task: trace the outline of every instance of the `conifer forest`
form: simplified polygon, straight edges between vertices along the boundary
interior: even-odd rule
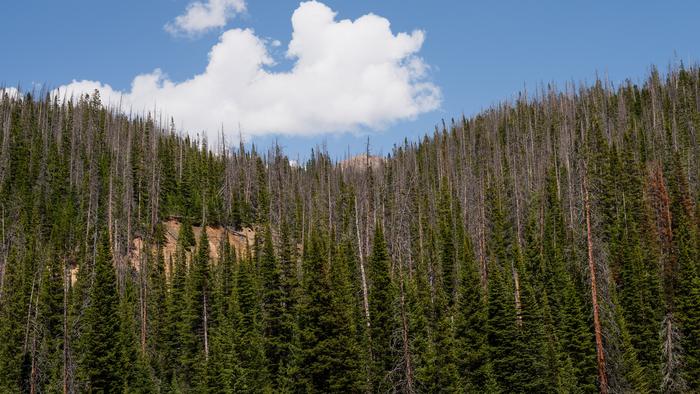
[[[377,156],[369,140],[365,155],[333,158],[322,145],[313,149],[304,163],[289,160],[280,146],[250,146],[221,136],[215,142],[176,131],[173,120],[102,104],[98,93],[67,99],[41,90],[0,96],[0,393],[453,393],[700,393],[700,68],[680,64],[616,86],[604,79],[581,85],[545,86],[491,107],[474,116],[442,121],[422,139],[398,141],[390,152]]]

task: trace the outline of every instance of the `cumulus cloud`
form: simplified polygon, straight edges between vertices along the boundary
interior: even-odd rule
[[[191,35],[202,33],[214,28],[220,28],[224,26],[230,18],[246,10],[246,4],[244,0],[209,0],[205,3],[197,1],[189,4],[184,14],[176,17],[175,19],[164,26],[165,30],[174,35],[182,34]]]
[[[10,97],[19,97],[19,92],[17,88],[11,87],[0,87],[0,99],[6,94]]]
[[[135,77],[128,92],[117,91],[108,85],[94,81],[75,81],[58,89],[56,93],[69,96],[99,90],[105,103],[119,103],[137,110],[159,109],[174,117],[187,131],[207,133],[211,139],[222,126],[226,132],[237,133],[240,126],[246,135],[259,135],[268,133],[304,135],[383,128],[399,120],[410,119],[439,107],[441,99],[440,89],[426,78],[429,66],[417,55],[425,39],[423,31],[393,34],[387,19],[369,13],[355,20],[336,20],[336,14],[324,4],[312,1],[302,3],[292,15],[292,37],[285,54],[294,63],[289,71],[279,72],[269,70],[275,63],[268,50],[269,40],[258,37],[251,29],[232,29],[224,32],[209,53],[209,63],[203,72],[183,82],[173,82],[160,69]]]

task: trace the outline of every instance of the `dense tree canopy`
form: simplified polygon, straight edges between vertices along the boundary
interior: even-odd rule
[[[472,117],[444,123],[419,142],[404,141],[381,159],[368,154],[337,161],[315,148],[304,165],[292,165],[277,145],[265,152],[220,141],[195,140],[178,134],[172,124],[146,116],[128,116],[102,105],[98,93],[65,102],[42,92],[0,99],[0,392],[543,392],[698,392],[700,383],[700,68],[677,66],[663,75],[654,69],[641,85],[627,81],[616,88],[604,80],[584,87],[546,88],[530,98],[524,94]]]

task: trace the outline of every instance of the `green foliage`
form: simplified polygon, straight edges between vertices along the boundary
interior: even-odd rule
[[[460,385],[465,392],[472,392],[489,385],[489,379],[492,379],[489,360],[489,351],[486,332],[483,328],[487,325],[488,314],[487,303],[470,243],[467,238],[464,258],[460,270],[460,279],[456,307],[456,316],[455,345],[457,356],[458,369],[461,377]]]
[[[599,391],[592,313],[594,301],[599,307],[609,392],[700,391],[700,265],[700,152],[693,133],[700,128],[700,68],[678,66],[661,74],[653,68],[646,82],[613,87],[600,81],[563,94],[551,88],[531,100],[523,96],[474,116],[444,123],[419,141],[404,141],[383,157],[372,156],[368,140],[367,155],[336,162],[323,148],[315,149],[303,166],[294,165],[277,145],[262,155],[256,146],[214,146],[205,139],[179,136],[173,124],[160,125],[151,114],[128,116],[103,106],[98,93],[64,102],[48,96],[0,97],[0,349],[0,392],[541,392],[586,393]],[[590,283],[589,247],[598,282]]]
[[[27,368],[25,357],[26,353],[23,349],[24,331],[24,323],[26,319],[26,307],[31,284],[28,280],[27,273],[23,271],[27,265],[27,261],[18,257],[15,251],[11,251],[4,267],[5,271],[3,276],[4,284],[2,299],[0,299],[0,333],[4,339],[0,344],[0,368],[3,372],[0,376],[0,388],[11,393],[21,386],[26,388]]]
[[[373,365],[371,369],[371,379],[374,390],[381,390],[389,385],[389,374],[394,368],[395,361],[393,354],[392,337],[395,327],[393,308],[395,297],[395,289],[391,281],[389,274],[391,263],[381,225],[377,223],[369,263],[369,311],[371,327],[370,336]]]
[[[352,311],[348,302],[351,298],[347,283],[347,250],[340,250],[333,260],[329,261],[328,246],[318,233],[312,233],[304,253],[304,265],[303,296],[300,307],[300,345],[303,353],[300,369],[304,378],[299,389],[311,392],[358,392],[361,386],[358,351],[352,324]]]
[[[116,276],[107,235],[103,233],[97,246],[92,282],[89,288],[89,301],[83,315],[82,327],[84,327],[80,339],[81,358],[78,372],[85,387],[85,391],[98,392],[118,392],[122,390],[124,373],[122,358],[126,351],[119,337],[120,328],[119,295],[117,291]]]
[[[235,380],[234,391],[253,391],[257,388],[269,387],[270,383],[265,352],[265,343],[262,330],[261,313],[261,304],[257,289],[257,281],[253,264],[249,258],[239,261],[236,298],[237,302],[234,328],[240,331],[235,335],[241,339],[236,345],[237,351],[242,368],[240,378]]]

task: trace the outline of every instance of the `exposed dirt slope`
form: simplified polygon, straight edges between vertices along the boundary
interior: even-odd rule
[[[245,228],[240,231],[237,231],[230,227],[218,226],[206,226],[206,230],[209,241],[209,248],[210,256],[215,263],[219,260],[219,255],[221,243],[227,236],[229,244],[235,248],[237,254],[246,253],[249,247],[252,248],[255,234],[254,230],[250,228]],[[175,256],[178,238],[182,224],[179,220],[171,219],[163,222],[165,233],[165,243],[163,247],[163,254],[165,261],[166,274],[170,274],[169,260]],[[129,263],[138,270],[146,256],[144,249],[145,245],[143,241],[140,237],[136,237],[132,242],[131,248],[128,257]],[[192,227],[198,248],[202,229],[201,225]],[[77,278],[77,267],[71,273],[73,283]],[[186,251],[187,262],[190,262],[193,250]],[[151,251],[155,254],[155,249]]]

